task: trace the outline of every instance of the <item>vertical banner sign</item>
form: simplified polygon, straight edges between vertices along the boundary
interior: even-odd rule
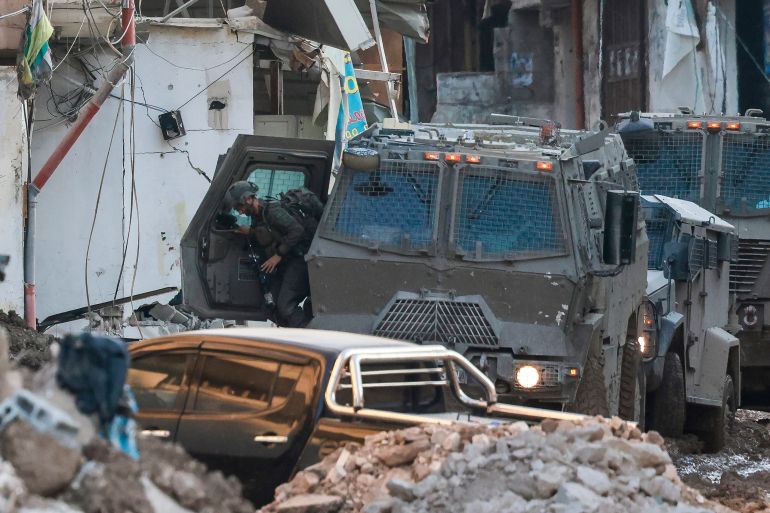
[[[340,106],[337,125],[337,137],[338,145],[343,138],[346,141],[355,137],[364,131],[368,128],[362,101],[354,70],[349,52],[346,52],[344,58],[344,68],[343,100]]]

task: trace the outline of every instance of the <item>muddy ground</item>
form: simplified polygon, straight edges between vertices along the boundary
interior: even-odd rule
[[[745,410],[739,410],[731,427],[727,445],[723,450],[715,454],[702,454],[700,442],[694,436],[689,435],[682,439],[668,439],[667,444],[669,451],[683,481],[702,492],[706,496],[742,513],[770,512],[770,413]]]

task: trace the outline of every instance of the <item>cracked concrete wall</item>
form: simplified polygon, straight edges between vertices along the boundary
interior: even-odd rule
[[[160,111],[137,104],[135,110],[135,172],[138,207],[130,227],[131,187],[130,103],[124,101],[107,168],[91,249],[88,274],[91,303],[111,300],[117,287],[119,298],[131,294],[139,232],[138,272],[133,287],[134,294],[182,284],[179,267],[179,241],[209,185],[203,173],[211,177],[219,154],[224,153],[239,133],[253,133],[253,62],[249,52],[253,36],[233,34],[226,28],[150,27],[148,44],[138,44],[135,52],[137,83],[135,101],[165,110],[179,109],[188,135],[165,142],[157,125]],[[85,305],[85,254],[106,150],[120,101],[110,97],[40,195],[38,230],[38,312],[40,318]],[[38,170],[68,127],[56,120],[45,123],[61,123],[42,130],[33,137],[33,169]],[[204,89],[232,67],[226,78],[230,93],[228,104],[218,115],[221,129],[209,127],[209,95]],[[77,63],[71,68],[64,67],[52,87],[60,95],[77,88],[62,77],[68,72],[71,79],[83,81],[83,71],[76,71]],[[36,104],[36,118],[52,118],[46,107],[53,109],[50,94],[42,93]],[[130,100],[130,87],[127,82],[113,93]],[[143,302],[167,301],[173,294],[148,299]],[[128,250],[122,277],[120,272],[125,244]],[[110,63],[114,57],[105,54],[102,64]]]
[[[14,67],[0,67],[0,254],[10,255],[11,259],[6,269],[6,279],[0,285],[0,309],[7,311],[11,309],[23,314],[23,216],[24,194],[23,184],[27,175],[27,151],[23,107],[16,95],[16,72]]]

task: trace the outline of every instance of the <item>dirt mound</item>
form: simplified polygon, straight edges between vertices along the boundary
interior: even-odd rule
[[[689,513],[725,510],[720,505],[708,502],[699,494],[682,484],[657,432],[642,434],[637,428],[618,419],[607,420],[596,418],[581,423],[546,421],[532,428],[520,423],[490,427],[477,425],[422,426],[370,436],[363,446],[352,444],[335,452],[276,490],[275,502],[262,509],[260,513],[398,513],[402,512],[435,513],[446,511],[481,513],[577,512],[581,511],[668,512]]]
[[[770,512],[770,413],[745,410],[739,410],[735,419],[729,427],[726,447],[716,454],[706,454],[702,452],[702,444],[692,435],[679,439],[666,440],[668,449],[681,477],[684,482],[700,491],[706,496],[740,512],[751,513],[762,511]]]
[[[0,309],[0,327],[4,327],[8,331],[10,340],[9,349],[11,361],[32,369],[38,369],[45,363],[51,360],[51,355],[49,347],[55,338],[26,328],[24,321],[15,311],[5,312]]]

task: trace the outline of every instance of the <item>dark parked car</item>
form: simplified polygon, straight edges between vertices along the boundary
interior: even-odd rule
[[[533,420],[576,418],[580,415],[497,403],[494,384],[465,358],[441,346],[423,346],[363,335],[326,331],[265,328],[240,328],[183,333],[141,342],[131,346],[132,364],[128,380],[134,391],[140,408],[138,420],[145,434],[176,441],[211,468],[236,476],[244,483],[244,494],[258,506],[271,501],[275,487],[289,479],[295,471],[314,463],[346,441],[362,441],[367,434],[426,422],[443,423],[457,420],[491,422],[496,418]]]

